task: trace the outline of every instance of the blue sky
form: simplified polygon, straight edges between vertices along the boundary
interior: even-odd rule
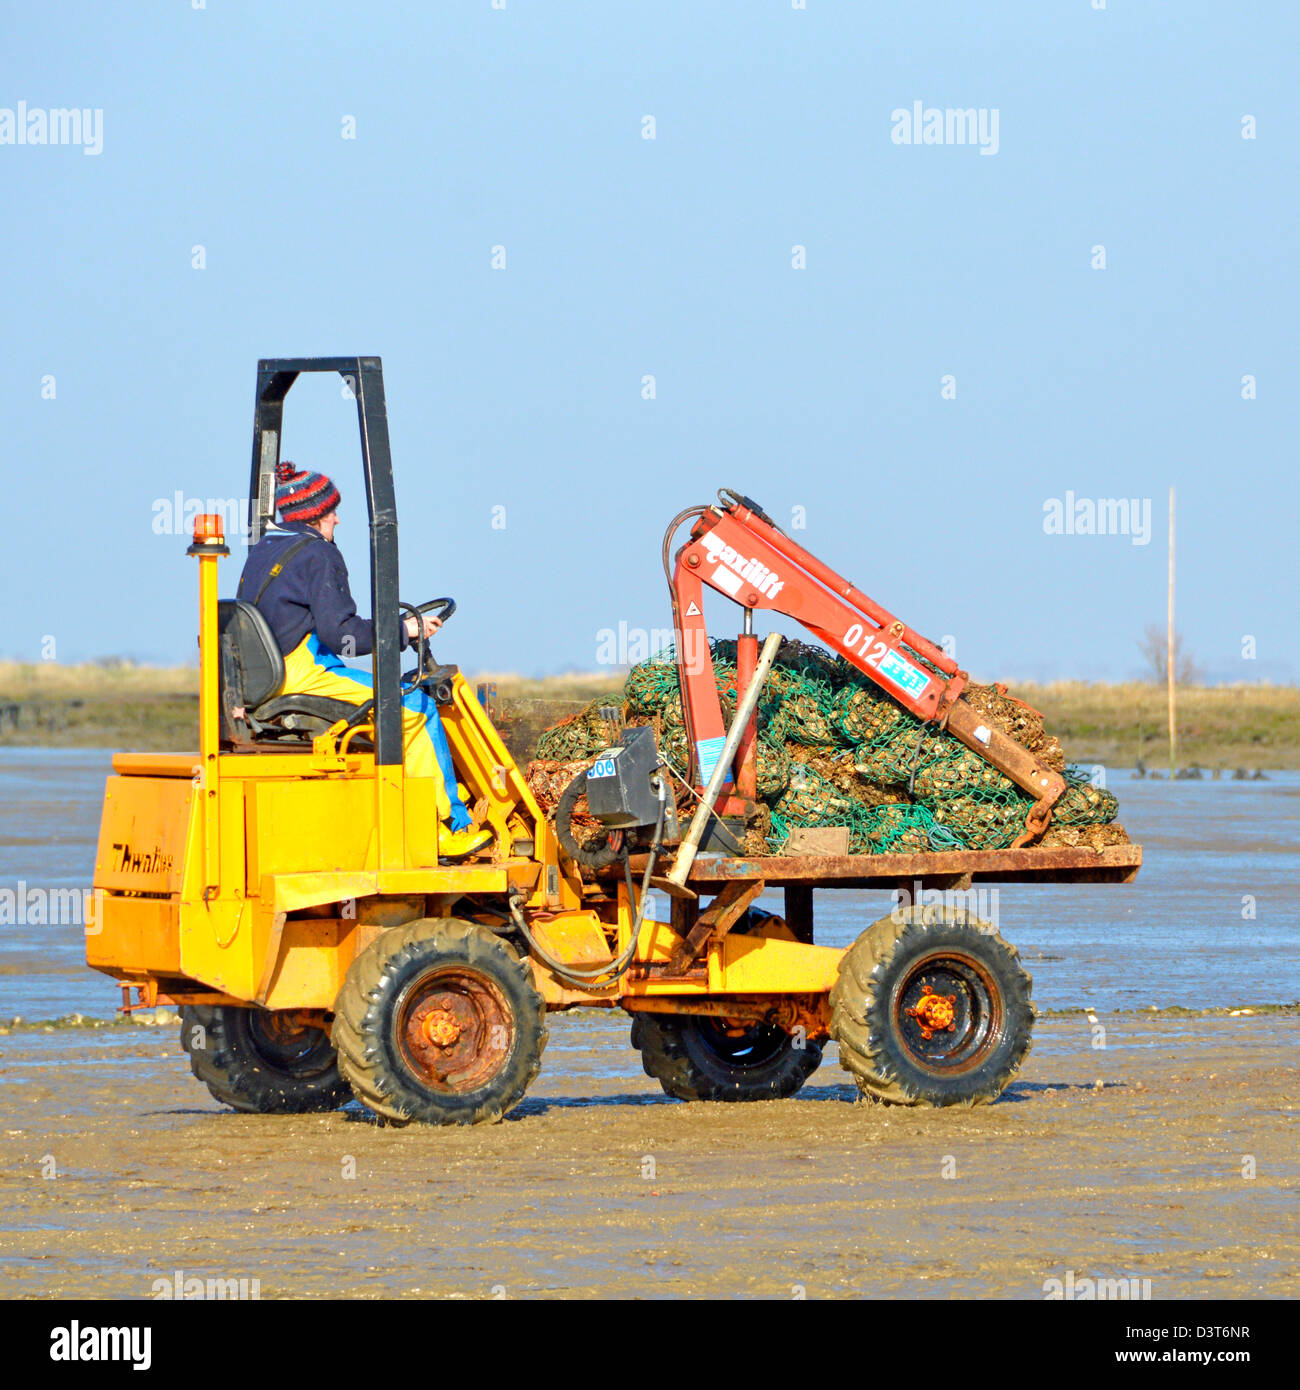
[[[6,108],[102,110],[102,150],[0,143],[0,401],[7,511],[0,557],[0,657],[72,661],[112,654],[168,663],[193,659],[197,577],[182,536],[155,532],[172,499],[236,498],[246,492],[256,358],[376,352],[384,358],[400,512],[404,598],[454,593],[461,607],[438,653],[472,671],[593,669],[602,629],[651,630],[669,625],[658,543],[669,517],[726,485],[751,494],[783,523],[803,508],[798,540],[985,677],[1118,679],[1141,672],[1137,638],[1165,615],[1167,488],[1178,486],[1179,616],[1190,650],[1215,680],[1297,679],[1295,409],[1286,405],[1297,371],[1297,10],[1289,5],[1027,3],[882,5],[834,0],[667,3],[456,0],[374,6],[171,2],[8,6],[0,55],[0,140]],[[354,411],[333,383],[299,383],[288,400],[285,456],[331,473],[345,496],[339,536],[365,607],[366,557]],[[1043,508],[1067,497],[1149,501],[1151,536],[1047,534]],[[914,106],[997,112],[998,147],[896,143],[893,114]],[[738,611],[719,598],[710,628],[734,633]]]

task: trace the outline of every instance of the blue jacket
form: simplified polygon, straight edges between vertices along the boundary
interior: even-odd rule
[[[247,555],[237,596],[248,603],[255,599],[275,562],[303,536],[310,537],[269,585],[258,606],[271,628],[283,655],[287,655],[314,631],[320,643],[342,658],[367,655],[373,651],[373,621],[357,616],[344,557],[333,542],[326,540],[314,527],[302,522],[286,522],[267,532]],[[403,649],[409,644],[404,625],[400,636]]]

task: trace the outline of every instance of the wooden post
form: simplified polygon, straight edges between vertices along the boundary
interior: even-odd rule
[[[1176,709],[1175,596],[1175,489],[1171,485],[1169,497],[1169,558],[1168,591],[1167,676],[1169,745],[1170,773],[1171,778],[1175,775],[1177,763]]]

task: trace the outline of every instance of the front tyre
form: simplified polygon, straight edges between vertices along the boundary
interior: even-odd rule
[[[1021,969],[1017,952],[992,927],[962,910],[910,907],[874,923],[845,953],[831,996],[830,1036],[838,1043],[841,1065],[852,1074],[864,1095],[889,1103],[934,1107],[981,1104],[995,1099],[1016,1075],[1030,1047],[1033,1018],[1030,977]]]
[[[351,1090],[340,1074],[334,1046],[326,1032],[298,1021],[292,1013],[237,1006],[183,1006],[181,1013],[181,1044],[189,1055],[192,1072],[219,1102],[246,1113],[300,1114],[335,1110],[351,1100]]]
[[[334,1031],[342,1071],[357,1098],[390,1123],[471,1124],[498,1120],[519,1101],[539,1071],[547,1035],[544,1000],[535,987],[530,962],[489,930],[455,918],[423,919],[383,934],[353,961],[336,1004]]]

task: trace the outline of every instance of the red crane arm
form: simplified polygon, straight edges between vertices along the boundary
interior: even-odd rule
[[[685,544],[677,552],[670,579],[685,722],[700,786],[707,782],[726,735],[702,608],[703,588],[706,584],[749,610],[766,609],[793,617],[920,719],[943,727],[1036,798],[1022,843],[1042,833],[1050,819],[1050,808],[1064,791],[1065,780],[1003,734],[986,726],[975,710],[959,698],[969,678],[949,656],[779,530],[756,503],[725,491],[718,505],[703,509]]]

